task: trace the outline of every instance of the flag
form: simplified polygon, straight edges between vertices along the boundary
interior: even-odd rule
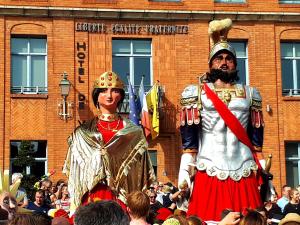
[[[158,88],[159,88],[157,84],[155,84],[150,90],[146,96],[147,103],[149,111],[150,118],[151,124],[151,133],[152,139],[155,139],[159,134],[159,119],[158,102],[159,98],[158,93]]]
[[[135,96],[133,88],[129,79],[128,80],[128,85],[129,101],[129,108],[130,112],[129,114],[129,118],[134,124],[139,125],[140,125],[139,122],[139,115],[138,115],[136,103]]]
[[[140,115],[141,121],[141,125],[143,126],[145,137],[149,136],[151,133],[151,127],[149,115],[148,110],[147,102],[145,93],[144,89],[143,80],[143,76],[142,78],[139,89],[139,97],[141,109],[141,117]]]

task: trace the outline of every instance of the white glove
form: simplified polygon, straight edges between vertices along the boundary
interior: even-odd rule
[[[195,157],[197,156],[190,154],[192,153],[183,153],[181,157],[181,161],[180,166],[178,180],[178,187],[186,181],[189,188],[191,187],[191,183],[190,174],[191,168],[195,166]]]

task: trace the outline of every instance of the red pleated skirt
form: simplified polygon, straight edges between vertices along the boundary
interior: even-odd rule
[[[216,221],[220,221],[221,217],[221,212],[225,209],[231,209],[237,212],[243,212],[247,208],[255,209],[260,206],[262,206],[262,202],[260,196],[258,188],[258,183],[254,173],[252,173],[248,178],[243,178],[239,181],[235,181],[230,178],[224,180],[220,180],[215,176],[212,177],[207,175],[205,171],[197,171],[195,178],[194,183],[193,191],[191,197],[187,214],[190,215],[196,215],[202,219],[206,221],[211,220]]]
[[[91,192],[86,192],[82,198],[82,205],[85,205],[91,202],[99,201],[104,200],[113,200],[117,202],[123,209],[125,212],[127,209],[125,203],[124,203],[116,197],[114,193],[110,190],[108,186],[99,183],[93,188]]]

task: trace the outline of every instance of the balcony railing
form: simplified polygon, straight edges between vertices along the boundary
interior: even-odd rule
[[[48,87],[32,86],[12,86],[11,89],[11,93],[16,94],[43,94],[48,93]]]
[[[283,89],[282,94],[284,96],[300,96],[300,89]]]

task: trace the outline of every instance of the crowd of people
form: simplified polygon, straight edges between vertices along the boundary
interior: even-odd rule
[[[58,180],[55,185],[50,179],[45,179],[40,182],[39,188],[35,193],[34,199],[28,199],[26,195],[26,190],[20,187],[16,195],[16,199],[20,198],[16,207],[29,209],[32,213],[18,213],[18,211],[10,218],[4,210],[5,198],[1,204],[0,214],[2,219],[0,224],[11,225],[24,225],[28,224],[51,225],[68,225],[72,224],[79,225],[150,225],[154,224],[161,225],[200,225],[209,224],[232,225],[236,224],[245,225],[278,225],[300,224],[300,204],[299,200],[300,186],[293,188],[287,185],[282,186],[281,195],[279,199],[277,193],[272,195],[270,200],[264,203],[264,205],[255,209],[246,209],[242,212],[235,212],[231,209],[224,209],[220,216],[222,220],[220,222],[212,221],[204,221],[196,215],[187,215],[190,192],[188,186],[182,186],[178,188],[170,182],[165,183],[159,182],[154,182],[146,191],[135,191],[128,194],[127,199],[127,209],[122,208],[115,200],[94,200],[77,208],[74,214],[70,216],[70,198],[67,183],[62,180]],[[16,180],[22,178],[22,174],[13,174],[12,179],[13,184]],[[10,208],[13,205],[8,204]]]

